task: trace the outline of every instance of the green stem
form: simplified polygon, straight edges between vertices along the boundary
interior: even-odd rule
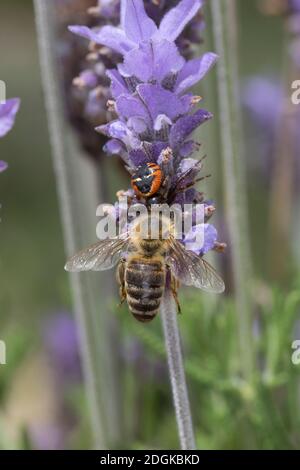
[[[222,151],[223,170],[226,212],[232,257],[232,266],[235,289],[235,294],[240,351],[241,368],[245,379],[251,381],[255,367],[252,340],[252,324],[250,302],[249,281],[251,280],[250,245],[248,235],[248,223],[246,193],[244,154],[241,143],[240,114],[237,104],[239,91],[238,80],[236,21],[233,0],[211,0],[212,17],[214,37],[216,50],[220,57],[217,70],[218,82],[218,94]]]
[[[269,236],[269,272],[272,280],[282,283],[287,280],[289,269],[287,261],[291,254],[291,228],[293,224],[293,200],[295,179],[294,177],[295,157],[297,154],[297,139],[294,138],[297,133],[298,122],[297,107],[293,104],[288,94],[283,101],[282,105],[280,121],[277,128],[276,143],[276,149],[274,157],[274,167],[271,176],[270,211]],[[283,51],[282,70],[283,68],[282,80],[286,90],[290,90],[290,85],[299,76],[299,71],[291,56],[287,52],[293,39],[293,35],[289,29],[287,24],[285,28]]]
[[[193,429],[191,412],[186,382],[181,346],[180,337],[177,320],[177,307],[170,289],[166,289],[165,293],[162,300],[161,311],[167,356],[175,410],[177,422],[180,444],[182,450],[191,450],[196,449],[195,439]]]
[[[61,80],[58,71],[55,49],[56,43],[56,21],[53,0],[34,0],[42,77],[57,187],[66,252],[67,256],[73,255],[80,248],[93,241],[86,235],[95,231],[95,213],[98,202],[99,182],[95,166],[81,155],[77,141],[64,117],[63,98],[60,86]],[[86,390],[94,435],[96,448],[106,448],[109,443],[119,440],[120,429],[116,395],[118,388],[114,380],[113,347],[110,342],[110,332],[109,314],[105,304],[110,301],[101,286],[104,282],[95,274],[75,274],[70,277],[75,314],[79,329],[81,352]]]

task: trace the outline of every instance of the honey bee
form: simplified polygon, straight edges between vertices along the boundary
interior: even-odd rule
[[[126,300],[130,311],[137,320],[143,322],[149,322],[157,315],[166,284],[170,287],[180,313],[180,307],[177,296],[177,292],[180,282],[185,285],[199,288],[205,291],[216,293],[222,293],[225,287],[224,282],[208,262],[193,252],[186,249],[182,243],[175,238],[174,227],[169,218],[162,216],[155,222],[159,223],[158,238],[151,238],[149,221],[153,216],[143,215],[137,218],[128,232],[114,238],[102,240],[78,253],[67,262],[65,269],[72,272],[87,271],[105,271],[117,265],[117,278],[120,288],[121,304]],[[149,227],[145,236],[145,226]]]

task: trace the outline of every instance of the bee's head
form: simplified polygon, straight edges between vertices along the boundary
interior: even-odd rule
[[[156,213],[149,213],[146,215],[142,215],[138,217],[135,221],[133,225],[133,231],[139,239],[149,240],[165,240],[171,237],[169,236],[174,234],[174,225],[170,218],[164,215]]]

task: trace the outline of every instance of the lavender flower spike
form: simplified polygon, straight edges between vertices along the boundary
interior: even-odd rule
[[[185,4],[190,16],[198,9],[192,20],[184,27],[186,19],[182,22],[177,10],[171,10],[178,5],[179,0],[158,1],[148,0],[143,0],[144,10],[136,9],[135,1],[123,7],[120,13],[120,0],[99,0],[97,7],[88,8],[86,15],[81,16],[84,25],[70,27],[72,31],[90,40],[89,44],[80,43],[65,32],[65,26],[68,22],[65,14],[60,15],[63,19],[61,27],[63,46],[63,63],[67,79],[65,84],[67,109],[72,123],[80,135],[82,145],[92,157],[98,159],[102,157],[101,150],[106,143],[107,137],[102,135],[93,135],[92,128],[97,124],[102,124],[111,120],[113,110],[105,105],[111,97],[109,86],[109,79],[105,72],[114,68],[120,61],[120,54],[106,46],[112,39],[109,34],[112,26],[131,24],[131,18],[135,15],[139,15],[139,22],[144,26],[139,30],[133,30],[128,33],[129,40],[118,44],[114,41],[115,51],[120,48],[124,51],[136,45],[136,37],[145,37],[157,34],[159,30],[162,37],[170,40],[167,29],[171,23],[172,33],[176,35],[183,28],[175,43],[178,49],[169,43],[169,49],[168,60],[158,72],[163,75],[165,70],[175,73],[181,69],[183,63],[183,59],[180,54],[186,59],[193,55],[193,45],[199,45],[202,41],[201,35],[205,25],[203,15],[199,9],[199,3],[194,1]],[[130,56],[127,56],[127,63],[123,65],[129,68],[128,75],[132,75]],[[106,34],[106,40],[96,44],[99,39],[98,34],[102,25],[101,35]],[[117,148],[115,144],[109,143],[103,149]],[[76,18],[68,5],[69,19]],[[141,77],[142,82],[147,80],[147,69]],[[176,29],[172,19],[178,15]],[[76,64],[76,70],[70,70],[70,64]],[[136,51],[134,47],[132,55],[134,61]],[[60,5],[67,1],[55,0]],[[73,87],[69,83],[73,76]],[[83,0],[88,4],[92,0]],[[133,63],[133,72],[137,73]],[[160,22],[165,16],[164,23]],[[205,2],[201,1],[200,6]]]
[[[194,109],[200,99],[186,91],[204,77],[217,60],[217,55],[210,52],[201,57],[187,61],[180,53],[174,42],[202,5],[200,0],[183,0],[167,12],[159,25],[148,17],[142,0],[121,0],[121,23],[118,27],[112,26],[105,26],[95,31],[86,27],[76,26],[70,27],[71,31],[95,41],[102,45],[112,48],[123,56],[123,61],[118,64],[116,69],[110,69],[107,74],[111,81],[111,93],[114,100],[109,101],[117,115],[117,119],[98,127],[98,131],[110,139],[104,147],[105,151],[120,155],[124,160],[131,174],[144,164],[155,163],[164,167],[164,173],[169,174],[170,180],[169,186],[163,202],[181,204],[205,202],[203,194],[192,187],[195,183],[203,166],[198,161],[191,158],[199,145],[190,138],[194,130],[213,116],[204,109]],[[206,216],[205,225],[195,225],[186,243],[193,249],[190,236],[195,236],[198,230],[204,232],[203,247],[195,247],[194,252],[201,256],[218,245],[216,229],[207,223],[212,211]],[[133,193],[130,198],[130,204],[141,203],[140,197]],[[191,166],[186,176],[185,168]],[[181,242],[185,244],[184,237]]]
[[[121,1],[121,22],[120,27],[108,26],[104,26],[98,32],[85,26],[69,26],[70,31],[81,36],[93,41],[98,44],[108,47],[119,53],[123,54],[135,48],[138,43],[152,39],[166,39],[170,41],[175,41],[179,36],[187,24],[196,14],[204,2],[200,0],[183,0],[175,7],[168,12],[162,20],[159,29],[155,24],[147,15],[142,0],[129,0],[126,2]]]
[[[95,31],[86,27],[72,26],[71,31],[95,41],[100,45],[111,48],[123,57],[115,69],[109,70],[107,74],[111,81],[111,92],[113,99],[109,103],[117,118],[96,129],[110,139],[105,147],[105,151],[117,154],[123,159],[131,177],[132,189],[121,193],[128,196],[128,205],[144,204],[149,212],[152,204],[178,204],[187,216],[186,204],[190,204],[192,230],[178,242],[177,250],[184,250],[191,266],[205,265],[201,258],[207,251],[221,247],[217,240],[217,230],[207,222],[214,211],[213,203],[205,200],[203,193],[195,189],[202,167],[202,162],[192,157],[200,146],[191,136],[194,130],[213,116],[204,109],[197,109],[200,98],[187,91],[204,77],[217,60],[217,54],[207,53],[200,58],[189,60],[182,56],[175,42],[186,26],[198,12],[202,4],[202,0],[182,0],[169,10],[159,24],[148,17],[142,0],[121,0],[121,26],[105,26]],[[143,297],[143,304],[136,299],[128,302],[134,316],[144,322],[153,319],[160,307],[163,321],[174,402],[182,449],[195,449],[195,443],[179,338],[176,320],[176,308],[171,289],[172,278],[168,271],[162,286],[163,293],[155,306],[146,303],[147,299]],[[93,249],[86,249],[87,256],[76,255],[66,264],[66,269],[72,271],[97,269],[102,266],[93,255]],[[215,286],[199,282],[197,287],[218,292],[224,291],[223,281],[216,276]],[[148,179],[154,174],[148,168],[154,168],[163,182],[156,185],[153,191]],[[199,224],[195,211],[197,203],[204,203],[204,223]],[[185,285],[196,285],[195,278],[202,277],[198,271],[190,282],[187,267]],[[115,218],[122,212],[122,206],[116,203]],[[175,276],[182,277],[184,269],[178,266]],[[199,239],[198,235],[203,234],[203,242],[201,246],[193,241]],[[135,220],[128,217],[128,225]]]
[[[118,65],[116,70],[111,69],[107,73],[111,81],[111,92],[115,102],[115,109],[119,118],[105,125],[98,127],[98,131],[111,138],[105,147],[106,151],[120,154],[132,170],[148,162],[160,163],[163,150],[170,149],[172,153],[172,161],[168,169],[174,176],[169,192],[175,195],[167,202],[178,202],[185,203],[202,202],[203,195],[195,190],[186,192],[176,199],[176,182],[182,173],[183,159],[190,158],[197,149],[197,143],[188,139],[196,128],[213,116],[206,110],[193,110],[198,101],[187,90],[203,78],[217,60],[217,55],[213,53],[206,53],[202,57],[187,61],[181,56],[175,43],[168,38],[171,29],[177,32],[171,37],[175,40],[190,19],[192,14],[196,14],[202,3],[184,0],[168,12],[158,27],[148,18],[142,0],[124,0],[121,4],[121,27],[111,28],[110,47],[113,41],[115,49],[123,54],[123,62]],[[97,40],[108,46],[106,39],[106,27],[97,30]],[[83,35],[87,34],[87,29],[75,26],[71,30]],[[194,160],[193,180],[195,180],[201,169]],[[198,254],[204,254],[205,250],[194,250]],[[214,243],[207,246],[214,250]],[[205,233],[211,233],[208,227]],[[133,196],[133,203],[137,202]]]

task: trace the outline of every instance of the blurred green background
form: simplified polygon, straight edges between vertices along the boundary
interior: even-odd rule
[[[0,79],[6,81],[8,97],[20,96],[22,101],[15,128],[0,144],[0,158],[9,162],[9,170],[1,175],[0,188],[1,213],[0,236],[0,338],[7,343],[7,365],[0,365],[0,448],[87,448],[92,446],[86,399],[84,394],[75,334],[72,324],[72,308],[67,274],[63,270],[65,259],[40,76],[32,2],[25,0],[0,0]],[[300,396],[299,367],[291,363],[291,342],[300,335],[298,320],[300,296],[296,254],[290,251],[286,263],[288,273],[284,279],[272,279],[268,264],[268,209],[270,186],[249,164],[247,175],[252,250],[255,275],[255,324],[252,332],[258,360],[255,384],[249,385],[235,375],[238,352],[235,323],[236,314],[230,294],[216,300],[191,290],[181,294],[184,313],[180,320],[185,352],[187,375],[199,448],[298,448],[300,436]],[[122,398],[124,406],[124,432],[122,440],[116,446],[127,448],[177,448],[178,442],[159,321],[146,327],[135,323],[125,309],[117,312],[122,336],[120,354],[125,367],[122,376]],[[284,56],[283,20],[265,16],[259,10],[259,1],[237,0],[240,33],[239,56],[242,85],[249,76],[263,74],[281,76]],[[251,124],[245,114],[245,142],[247,161],[257,151],[248,128]],[[60,351],[50,333],[56,338],[69,338],[70,347]],[[112,187],[125,184],[121,173],[117,176],[110,175]],[[210,195],[221,179],[221,174],[214,174],[215,182],[207,182]],[[218,156],[207,155],[214,169],[218,168]],[[205,135],[206,140],[217,125],[215,120]],[[208,97],[205,106],[210,110],[213,106]],[[67,362],[63,370],[60,352]],[[222,231],[222,221],[219,217],[217,224]]]

